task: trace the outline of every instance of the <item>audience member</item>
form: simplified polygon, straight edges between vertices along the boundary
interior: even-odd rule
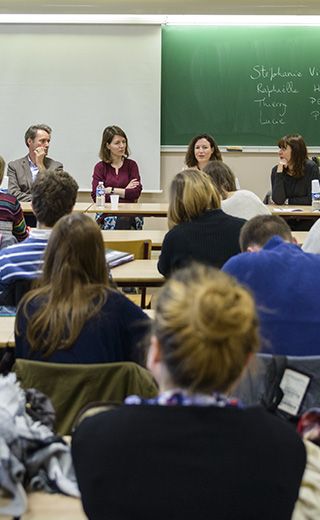
[[[165,519],[206,520],[211,516],[220,520],[277,519],[290,520],[297,497],[306,459],[303,443],[291,426],[259,407],[243,408],[238,401],[225,396],[239,376],[251,355],[259,345],[256,312],[253,300],[248,292],[225,274],[205,266],[193,266],[176,272],[160,291],[156,307],[156,315],[147,360],[148,367],[159,384],[159,397],[147,400],[134,396],[128,397],[123,405],[83,419],[73,435],[72,450],[74,463],[85,512],[90,520],[100,520],[108,518],[161,520]]]
[[[120,127],[113,125],[105,128],[103,132],[102,140],[99,154],[101,161],[95,165],[92,180],[92,188],[91,197],[96,202],[96,189],[99,182],[103,183],[105,190],[105,198],[106,202],[110,202],[110,195],[114,194],[120,196],[119,203],[130,203],[137,202],[141,194],[142,188],[138,165],[134,160],[128,158],[129,154],[128,138],[125,133]],[[141,229],[143,224],[142,218],[136,217],[110,217],[103,213],[97,214],[97,221],[102,229]]]
[[[63,164],[47,157],[49,146],[51,139],[51,129],[48,125],[42,124],[37,124],[29,127],[25,134],[25,143],[28,148],[28,155],[22,158],[13,161],[8,163],[9,192],[13,195],[20,201],[32,201],[31,194],[32,185],[36,178],[38,173],[47,170],[63,170]]]
[[[14,243],[23,241],[28,235],[24,216],[20,204],[15,197],[0,189],[0,249]],[[0,155],[0,186],[3,180],[5,165],[4,159]]]
[[[217,144],[212,136],[204,133],[196,136],[190,141],[187,152],[185,158],[185,163],[188,168],[197,168],[202,170],[205,165],[211,160],[222,160],[221,153]]]
[[[236,185],[236,179],[231,169],[226,164],[221,161],[210,161],[203,169],[210,177],[218,190],[222,199],[221,207],[227,214],[248,220],[253,217],[260,214],[271,214],[270,210],[266,207],[256,194],[247,190],[237,190]]]
[[[138,360],[137,344],[145,334],[149,319],[143,311],[122,294],[110,288],[103,239],[99,228],[91,218],[83,214],[73,213],[60,219],[52,231],[44,256],[43,273],[37,281],[34,288],[21,300],[16,319],[16,357],[44,361],[67,363],[97,363]]]
[[[262,340],[261,351],[268,353],[297,356],[320,355],[319,335],[320,317],[317,295],[320,290],[320,256],[305,253],[293,241],[290,228],[281,217],[264,215],[255,217],[246,223],[240,233],[240,245],[243,252],[228,261],[222,269],[236,277],[238,281],[249,287],[253,292],[259,313],[261,326]]]
[[[221,203],[219,194],[207,174],[194,169],[187,169],[176,175],[172,182],[170,190],[168,214],[169,230],[164,239],[158,265],[159,270],[166,278],[176,269],[181,267],[193,260],[219,267],[223,265],[226,260],[240,251],[239,244],[239,234],[245,220],[230,216],[223,212],[220,207]]]
[[[304,252],[309,253],[320,254],[320,219],[318,219],[313,225],[309,231],[305,240],[304,240],[302,248]]]
[[[2,304],[14,304],[18,301],[12,301],[16,283],[23,280],[29,282],[38,277],[42,270],[43,258],[43,253],[46,247],[51,230],[54,224],[63,216],[71,212],[76,201],[78,186],[76,182],[67,172],[61,171],[40,172],[32,186],[32,207],[38,222],[38,228],[32,228],[29,237],[21,243],[16,245],[11,246],[2,250],[0,256],[0,289],[4,292],[0,296],[0,300]]]

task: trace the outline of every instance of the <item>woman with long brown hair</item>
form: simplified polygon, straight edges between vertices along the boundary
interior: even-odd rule
[[[34,289],[26,294],[19,306],[16,319],[16,357],[67,363],[97,363],[134,360],[138,359],[137,345],[146,332],[147,317],[143,311],[124,296],[110,287],[103,242],[101,232],[94,221],[84,214],[73,213],[60,219],[53,229],[45,252],[43,272]]]

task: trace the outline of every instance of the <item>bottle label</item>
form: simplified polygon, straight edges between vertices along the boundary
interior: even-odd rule
[[[315,209],[320,210],[320,192],[316,192],[318,193],[312,193],[312,205],[313,209]]]

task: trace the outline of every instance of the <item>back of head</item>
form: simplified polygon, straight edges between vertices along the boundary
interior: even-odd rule
[[[44,283],[60,285],[60,288],[65,291],[71,290],[76,281],[82,284],[107,284],[108,280],[103,239],[99,228],[95,222],[89,217],[84,214],[78,213],[72,213],[61,218],[56,224],[53,229],[45,252],[43,272],[43,277]]]
[[[236,182],[235,177],[230,167],[221,161],[210,161],[202,170],[209,175],[212,181],[218,190],[222,198],[224,199],[227,197],[227,193],[230,192],[236,191]]]
[[[46,171],[39,172],[33,185],[31,191],[32,203],[32,207],[36,217],[40,224],[51,227],[63,216],[71,212],[76,201],[78,186],[77,182],[73,179],[69,173],[62,171]]]
[[[195,169],[186,169],[176,175],[171,183],[169,199],[168,217],[169,227],[185,222],[189,221],[203,214],[206,210],[220,208],[221,204],[219,193],[213,185],[209,176],[205,173]]]
[[[176,272],[160,291],[157,302],[154,332],[160,343],[162,359],[168,370],[173,383],[179,387],[195,392],[226,391],[240,375],[250,353],[256,351],[259,345],[257,318],[254,301],[248,291],[226,274],[205,265],[194,264],[189,267]]]
[[[251,246],[257,246],[262,248],[273,236],[280,236],[283,240],[291,242],[292,238],[291,230],[285,220],[280,217],[273,215],[259,215],[254,217],[245,223],[241,230],[239,239],[241,251],[244,252]]]

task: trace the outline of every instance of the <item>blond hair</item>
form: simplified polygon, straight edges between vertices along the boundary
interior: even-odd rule
[[[199,216],[207,210],[221,208],[221,203],[219,193],[212,183],[209,176],[205,173],[196,169],[186,169],[175,176],[171,184],[169,197],[168,220],[169,229],[185,221],[190,221]]]
[[[230,276],[211,267],[198,264],[194,264],[176,272],[159,292],[156,308],[156,315],[153,332],[159,341],[163,360],[175,385],[193,391],[226,391],[239,377],[247,361],[249,354],[256,351],[259,345],[258,323],[255,305],[251,294]]]

